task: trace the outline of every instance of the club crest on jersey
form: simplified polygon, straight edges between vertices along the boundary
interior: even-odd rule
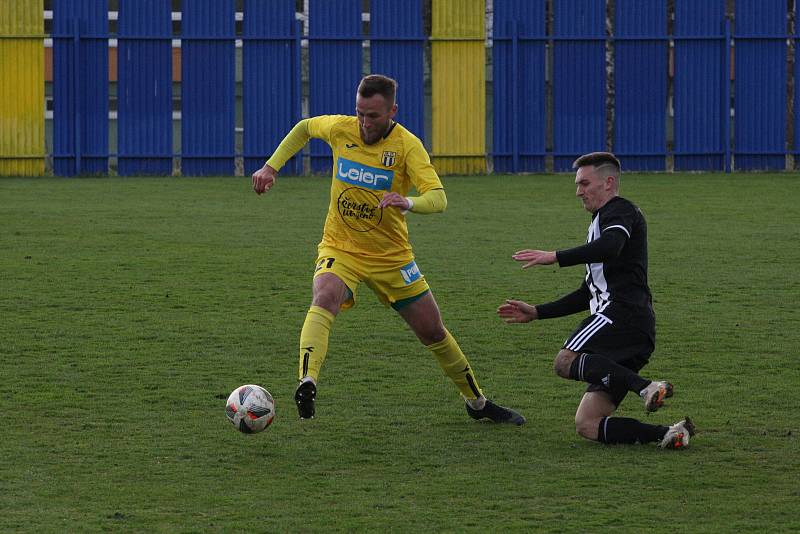
[[[394,165],[396,157],[396,152],[388,151],[384,151],[382,157],[382,164],[386,167],[390,167]]]
[[[394,172],[369,166],[339,157],[337,163],[336,178],[344,182],[355,185],[374,190],[390,190],[393,182]]]
[[[407,286],[421,277],[421,271],[413,259],[411,262],[400,268],[400,273],[404,280]]]

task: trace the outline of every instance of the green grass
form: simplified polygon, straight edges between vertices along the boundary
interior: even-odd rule
[[[445,214],[408,218],[417,259],[439,302],[446,325],[460,341],[487,395],[524,413],[530,422],[520,429],[479,423],[467,418],[456,391],[401,320],[364,288],[357,307],[337,318],[321,380],[316,420],[299,422],[291,398],[295,386],[298,335],[310,300],[311,275],[328,196],[327,178],[283,178],[265,198],[255,197],[246,178],[0,179],[0,531],[72,532],[365,531],[714,531],[799,530],[800,417],[796,270],[800,260],[800,210],[797,206],[797,175],[626,175],[622,193],[639,204],[649,218],[650,276],[658,320],[657,350],[644,375],[674,381],[677,393],[666,408],[648,417],[635,397],[624,402],[619,414],[667,424],[691,414],[701,431],[686,451],[662,451],[652,446],[602,446],[577,437],[572,418],[584,386],[555,377],[551,359],[579,316],[511,327],[496,319],[495,308],[511,295],[538,303],[570,291],[580,283],[581,268],[521,270],[509,257],[516,249],[570,247],[584,240],[588,216],[575,198],[571,176],[489,176],[445,179],[449,208]],[[224,399],[237,385],[254,382],[264,385],[276,397],[278,414],[272,428],[257,436],[240,435],[224,418]]]

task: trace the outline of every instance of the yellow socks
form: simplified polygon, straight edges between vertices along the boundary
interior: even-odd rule
[[[335,316],[324,308],[311,305],[302,328],[300,338],[299,367],[299,380],[306,376],[310,376],[317,382],[321,367],[327,354],[330,330]]]
[[[460,391],[462,395],[466,400],[482,398],[482,393],[466,358],[456,341],[448,331],[446,331],[446,337],[439,342],[426,346],[435,356],[440,366],[448,377],[453,381]]]

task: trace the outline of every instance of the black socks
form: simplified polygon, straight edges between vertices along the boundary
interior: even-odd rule
[[[598,441],[602,443],[611,444],[624,444],[645,443],[661,441],[670,427],[658,425],[650,425],[631,418],[617,417],[605,417],[601,419],[598,430]]]
[[[644,379],[631,370],[601,355],[586,353],[581,353],[573,361],[570,367],[569,375],[571,379],[608,387],[611,391],[623,388],[627,391],[633,391],[638,393],[649,385],[651,381]]]

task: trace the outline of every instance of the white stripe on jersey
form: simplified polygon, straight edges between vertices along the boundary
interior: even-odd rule
[[[624,226],[620,225],[611,225],[613,226],[609,226],[604,230],[608,230],[613,228],[617,228],[623,230],[629,238],[631,237],[630,232]]]
[[[608,285],[603,272],[603,263],[592,263],[587,265],[586,270],[586,282],[592,297],[590,301],[590,310],[593,314],[604,310],[608,305],[610,301],[610,295],[608,289]],[[587,244],[599,238],[601,233],[599,226],[599,215],[593,218],[589,227],[587,239]]]
[[[601,314],[597,314],[594,319],[573,337],[571,341],[565,345],[565,348],[574,352],[579,352],[585,343],[598,331],[604,326],[613,322]],[[580,362],[579,376],[582,376],[582,362]]]

